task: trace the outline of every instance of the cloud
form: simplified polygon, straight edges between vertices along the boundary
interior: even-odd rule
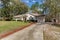
[[[36,1],[35,0],[31,1],[35,3]]]
[[[29,3],[29,1],[27,0],[26,3]]]
[[[0,0],[0,5],[2,3]]]

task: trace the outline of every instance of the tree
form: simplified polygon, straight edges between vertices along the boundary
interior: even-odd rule
[[[1,14],[4,20],[11,20],[14,15],[17,15],[26,13],[28,10],[28,9],[27,5],[23,3],[16,0],[1,0],[3,4],[3,7],[1,11]],[[17,1],[17,2],[16,3],[16,1]]]
[[[9,20],[11,19],[11,16],[9,11],[11,11],[10,7],[11,9],[10,4],[10,0],[1,0],[3,4],[3,7],[1,11],[2,14],[0,15],[2,15],[4,19]]]
[[[31,10],[33,10],[33,11],[41,14],[42,12],[40,9],[40,4],[37,2],[31,6]]]
[[[49,17],[52,18],[56,18],[56,17],[60,10],[59,11],[60,7],[57,6],[60,5],[60,0],[46,0],[45,3],[44,7],[45,6],[47,8],[49,8],[49,14],[47,15],[49,20]],[[49,15],[50,16],[48,16],[48,15]]]
[[[28,6],[25,4],[20,2],[20,4],[15,4],[14,11],[14,15],[25,14],[28,10]]]
[[[38,8],[39,7],[39,3],[37,2],[31,6],[32,11],[33,10]]]

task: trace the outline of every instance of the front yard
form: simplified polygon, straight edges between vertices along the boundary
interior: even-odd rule
[[[14,21],[0,21],[0,34],[6,33],[10,31],[12,31],[18,28],[20,28],[29,24],[29,22],[24,22],[16,21],[18,22]]]

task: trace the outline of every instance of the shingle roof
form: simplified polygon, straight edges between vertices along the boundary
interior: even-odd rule
[[[16,17],[20,17],[27,16],[27,14],[29,14],[35,16],[45,16],[45,15],[37,13],[30,13],[28,12],[25,14],[13,16]]]

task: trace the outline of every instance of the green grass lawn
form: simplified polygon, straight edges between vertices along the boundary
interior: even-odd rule
[[[0,21],[0,34],[2,34],[13,30],[21,27],[29,24],[29,22],[24,22],[16,21],[18,22],[14,21]]]

